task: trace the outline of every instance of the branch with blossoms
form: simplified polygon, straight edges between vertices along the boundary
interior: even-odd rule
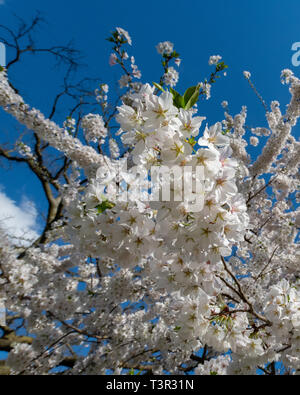
[[[179,53],[174,50],[174,44],[168,41],[160,42],[156,47],[157,51],[162,57],[161,62],[164,70],[164,74],[160,79],[159,83],[162,88],[165,85],[173,87],[177,84],[179,77],[179,73],[175,70],[173,66],[169,67],[169,63],[173,60],[177,67],[179,67],[181,63],[181,59],[179,57]]]
[[[135,63],[135,59],[132,55],[130,58],[130,63],[131,70],[126,67],[125,62],[128,60],[129,56],[125,49],[123,47],[124,44],[132,45],[131,37],[129,36],[128,32],[121,28],[117,27],[116,29],[107,40],[114,44],[113,49],[114,53],[111,53],[109,60],[109,64],[112,66],[119,64],[122,69],[125,73],[121,78],[119,82],[120,88],[129,87],[134,87],[134,83],[132,82],[134,78],[139,79],[141,78],[141,73]]]

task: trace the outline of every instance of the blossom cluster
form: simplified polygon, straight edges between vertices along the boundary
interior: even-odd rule
[[[115,120],[120,126],[118,136],[112,135],[104,116],[107,106],[102,106],[103,114],[86,114],[81,121],[85,141],[102,144],[109,135],[107,154],[84,144],[71,133],[76,123],[68,117],[63,128],[45,118],[37,109],[31,109],[11,87],[5,71],[0,72],[0,105],[18,121],[73,161],[67,184],[56,184],[63,205],[62,216],[47,228],[47,243],[36,243],[20,252],[0,229],[0,271],[1,299],[5,300],[6,309],[24,320],[30,341],[13,345],[7,361],[12,373],[47,374],[59,366],[71,366],[70,372],[77,374],[106,374],[108,370],[118,375],[132,370],[160,374],[166,372],[179,374],[193,370],[197,374],[250,374],[260,369],[267,372],[270,366],[280,359],[288,371],[295,374],[299,368],[300,331],[299,236],[299,182],[300,144],[291,132],[300,114],[300,82],[291,71],[283,70],[282,81],[290,85],[291,100],[284,115],[275,100],[266,115],[267,125],[252,128],[250,138],[246,130],[247,107],[234,116],[229,113],[227,102],[223,102],[225,113],[223,121],[204,126],[205,116],[198,114],[196,102],[176,102],[177,92],[148,84],[131,85],[131,73],[121,78],[120,85],[130,88],[115,111]],[[153,177],[152,169],[168,171],[170,194],[164,199],[165,177],[157,177],[149,192],[146,182]],[[253,162],[246,148],[249,143],[259,148],[260,137],[268,138],[259,157]],[[117,28],[113,38],[114,42],[132,44],[130,35],[123,29]],[[173,43],[163,42],[157,45],[158,53],[168,56],[173,52]],[[30,147],[23,144],[21,151],[22,157],[29,157],[32,166],[38,165]],[[107,103],[108,86],[104,84],[95,92],[100,102]],[[178,76],[170,66],[164,84],[174,86]],[[127,58],[124,51],[110,58],[113,64]],[[191,90],[202,89],[209,98],[210,84],[206,82]],[[140,77],[134,58],[130,58],[132,73]],[[203,203],[198,210],[192,208],[200,194]],[[221,56],[210,57],[209,64],[218,64]],[[203,357],[194,355],[202,348]],[[158,199],[148,199],[155,192]],[[187,170],[191,171],[189,179],[185,177]],[[120,154],[120,145],[124,147],[124,154]]]
[[[87,114],[82,120],[81,124],[84,131],[85,137],[87,141],[99,142],[99,144],[103,144],[107,135],[107,130],[104,123],[103,119],[100,115],[96,114]]]

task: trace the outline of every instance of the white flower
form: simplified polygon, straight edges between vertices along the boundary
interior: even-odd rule
[[[112,159],[113,158],[118,158],[120,154],[119,146],[118,145],[115,139],[111,138],[109,140],[109,147]]]
[[[257,146],[259,142],[259,139],[257,137],[251,136],[250,139],[250,144],[254,146]]]
[[[110,55],[109,61],[109,65],[112,66],[117,64],[117,55],[113,53]]]
[[[117,122],[121,125],[122,129],[125,130],[129,131],[136,128],[138,129],[141,125],[143,123],[143,119],[139,110],[133,108],[125,104],[121,105],[123,106],[117,107],[118,111],[116,118]]]
[[[203,166],[205,170],[205,174],[210,177],[214,176],[219,172],[221,168],[220,155],[218,151],[212,147],[210,148],[199,148],[196,153],[193,157],[193,164],[196,166]]]
[[[119,81],[119,84],[120,88],[128,87],[130,82],[131,82],[131,76],[130,76],[126,74],[124,74]]]
[[[209,60],[208,64],[209,62],[209,65],[215,65],[219,63],[219,61],[223,58],[219,55],[212,55],[214,56],[210,56]]]
[[[179,78],[179,74],[173,67],[169,67],[167,73],[164,74],[163,79],[165,84],[170,86],[173,87],[177,84]]]
[[[160,127],[164,121],[168,120],[174,117],[178,112],[177,108],[173,104],[173,97],[171,93],[166,91],[159,96],[153,95],[149,96],[147,104],[148,108],[144,113],[144,117],[146,118],[146,125],[151,125],[150,127],[154,128],[154,130]]]
[[[164,54],[170,55],[173,52],[174,44],[168,41],[164,41],[166,42],[160,42],[156,47],[157,50],[159,54],[163,55]]]
[[[198,143],[199,145],[208,146],[221,146],[228,145],[229,143],[229,138],[226,136],[222,134],[222,127],[221,123],[217,123],[209,128],[206,126],[203,136],[199,139]]]
[[[281,76],[281,80],[282,84],[287,83],[285,84],[291,83],[289,82],[293,80],[294,73],[289,69],[284,69],[283,71],[282,69]]]
[[[175,64],[179,67],[181,63],[181,59],[180,58],[176,58],[174,62],[175,62]]]
[[[228,102],[227,101],[223,101],[221,104],[223,108],[229,107],[228,106]]]
[[[132,45],[132,41],[130,35],[129,37],[129,33],[125,30],[119,27],[116,28],[116,29],[118,33],[126,39],[129,45]]]
[[[185,109],[180,109],[180,111],[178,117],[181,123],[180,127],[178,131],[182,137],[187,138],[188,138],[192,136],[196,137],[197,136],[199,132],[199,128],[201,127],[202,121],[206,119],[205,117],[198,117],[200,116],[193,117],[193,114],[189,111],[183,110]]]
[[[236,185],[234,181],[234,172],[232,169],[228,168],[223,171],[222,175],[221,175],[216,178],[215,185],[215,191],[217,200],[223,202],[224,200],[225,202],[228,195],[232,195],[232,196],[236,195],[238,191]]]
[[[252,74],[248,71],[244,71],[243,74],[246,79],[250,79],[251,75]]]
[[[207,101],[211,96],[210,94],[211,90],[211,84],[210,84],[206,82],[204,83],[201,82],[200,81],[199,86],[203,91],[205,93]]]
[[[180,161],[184,159],[186,157],[191,154],[192,150],[191,146],[190,145],[186,143],[181,141],[178,137],[175,137],[172,141],[170,140],[171,145],[165,145],[163,150],[161,154],[163,161],[168,162]]]

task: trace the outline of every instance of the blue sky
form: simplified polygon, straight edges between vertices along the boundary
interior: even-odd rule
[[[141,68],[143,82],[159,81],[161,74],[160,58],[156,51],[155,47],[158,42],[168,40],[175,43],[175,49],[181,54],[180,79],[177,90],[182,91],[207,77],[211,71],[207,61],[210,55],[220,54],[229,66],[227,77],[220,80],[213,87],[211,100],[201,102],[199,109],[200,115],[205,115],[209,124],[223,119],[223,111],[220,104],[223,100],[228,100],[231,113],[235,114],[240,111],[242,105],[248,105],[248,126],[264,126],[264,110],[241,73],[245,70],[249,70],[257,88],[268,104],[273,100],[279,100],[284,108],[289,99],[288,89],[280,83],[280,71],[285,68],[291,68],[296,75],[300,75],[300,67],[293,67],[291,63],[292,52],[291,47],[294,42],[300,41],[300,0],[242,0],[217,0],[213,2],[206,0],[190,0],[183,2],[176,0],[129,1],[77,0],[43,0],[0,0],[0,23],[12,27],[17,26],[14,14],[29,21],[38,9],[47,21],[37,33],[37,41],[44,46],[48,46],[66,43],[72,39],[75,47],[83,52],[85,66],[78,75],[96,77],[110,84],[112,91],[121,74],[117,66],[112,68],[108,64],[111,44],[104,40],[117,25],[129,31],[133,41],[133,47],[127,52],[135,56],[137,65]],[[46,57],[30,57],[10,71],[10,77],[22,93],[28,103],[48,113],[50,97],[54,96],[61,81],[62,74],[53,68]],[[36,228],[47,206],[42,194],[39,182],[26,170],[25,166],[14,169],[5,164],[5,168],[0,168],[0,189],[17,207],[21,207],[24,201],[32,200],[35,204],[34,220]],[[8,141],[11,135],[11,120],[0,110],[1,133],[0,142]],[[56,120],[61,123],[68,114],[61,111]]]

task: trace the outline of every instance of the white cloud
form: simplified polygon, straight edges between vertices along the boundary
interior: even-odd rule
[[[34,202],[30,201],[27,197],[23,195],[19,206],[16,202],[9,198],[5,193],[0,184],[0,225],[9,236],[15,244],[22,245],[26,245],[38,238],[39,234],[38,232],[39,226],[37,221],[38,215]]]

